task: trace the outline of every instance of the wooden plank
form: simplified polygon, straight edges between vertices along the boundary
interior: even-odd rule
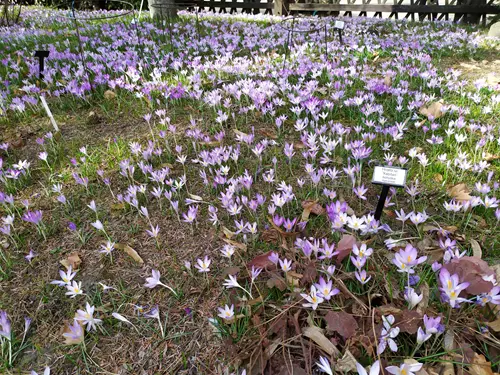
[[[209,0],[211,1],[199,1],[197,6],[203,7],[218,8],[223,7],[232,9],[236,8],[243,9],[274,9],[274,3],[265,3],[233,2],[229,3],[227,2],[223,3],[219,1]]]
[[[288,14],[289,10],[289,4],[288,0],[274,0],[273,9],[273,14],[276,15],[280,15],[280,16]]]
[[[401,12],[414,13],[414,12],[427,14],[434,13],[458,13],[481,14],[500,14],[500,7],[485,5],[421,5],[417,4],[411,5],[394,5],[372,4],[320,4],[292,3],[290,6],[290,11],[340,11],[388,13],[397,12]]]

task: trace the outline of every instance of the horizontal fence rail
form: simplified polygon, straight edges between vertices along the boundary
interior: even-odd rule
[[[295,2],[287,0],[271,0],[267,2],[253,1],[230,1],[198,0],[197,5],[202,9],[207,9],[224,13],[228,12],[233,13],[239,12],[256,14],[261,13],[279,15],[287,15],[301,13],[319,12],[347,16],[366,16],[381,17],[385,14],[389,18],[397,18],[401,17],[422,20],[427,18],[434,20],[451,19],[455,22],[462,21],[473,23],[486,22],[487,15],[500,14],[500,7],[494,4],[494,0],[410,0],[406,3],[402,0],[379,0],[375,3],[370,0],[348,0],[344,4],[339,0],[333,0],[333,3],[316,3]]]

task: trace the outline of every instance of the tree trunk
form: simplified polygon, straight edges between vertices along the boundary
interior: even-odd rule
[[[177,14],[176,4],[175,0],[148,0],[148,4],[150,12],[151,18],[156,18],[175,17]]]

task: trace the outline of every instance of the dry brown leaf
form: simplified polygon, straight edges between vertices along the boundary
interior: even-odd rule
[[[285,282],[282,278],[276,277],[271,277],[266,283],[266,284],[268,288],[272,288],[275,287],[281,291],[284,291],[286,288],[287,287]]]
[[[260,237],[264,242],[269,243],[275,243],[280,240],[280,235],[278,231],[276,229],[272,228],[271,228],[263,231]]]
[[[477,295],[483,293],[487,293],[491,290],[493,286],[492,282],[484,280],[483,277],[493,275],[496,271],[489,267],[488,263],[483,260],[476,257],[464,256],[465,257],[452,259],[449,263],[442,267],[449,271],[451,275],[458,274],[460,282],[469,282],[470,284],[465,290],[466,293],[473,295]]]
[[[248,269],[251,269],[253,265],[255,268],[270,269],[274,268],[275,264],[270,260],[269,261],[269,257],[272,253],[272,251],[270,251],[265,253],[257,256],[247,264]]]
[[[357,361],[356,360],[350,351],[347,349],[342,357],[342,358],[337,361],[336,371],[342,373],[352,372],[356,371],[356,365]]]
[[[188,193],[189,197],[193,200],[198,201],[203,201],[203,198],[200,196]]]
[[[268,129],[260,129],[259,128],[258,133],[265,137],[273,139],[277,139],[278,138],[277,134],[273,131]]]
[[[481,259],[482,257],[482,252],[480,244],[475,240],[474,239],[470,239],[470,241],[472,248],[473,252],[473,256],[478,258]]]
[[[485,153],[483,156],[483,160],[487,161],[490,162],[488,161],[493,161],[499,159],[500,159],[500,155],[493,155],[489,153]]]
[[[500,318],[498,318],[498,319],[492,322],[488,322],[486,323],[492,330],[496,332],[500,332]]]
[[[72,252],[67,258],[60,261],[60,262],[67,270],[71,266],[73,270],[77,270],[81,264],[82,262],[79,256],[79,252]]]
[[[427,106],[428,107],[423,106],[421,107],[419,113],[427,117],[429,120],[433,119],[437,119],[443,116],[443,112],[442,110],[443,104],[440,102],[434,102]]]
[[[248,301],[247,304],[251,306],[258,304],[261,304],[263,301],[263,297],[261,296],[257,297],[259,298],[255,298],[253,299]]]
[[[236,234],[224,226],[222,228],[223,232],[226,237],[226,238],[230,239]]]
[[[500,264],[495,264],[497,265],[492,265],[491,267],[494,271],[495,272],[495,276],[496,280],[500,281]]]
[[[244,138],[248,137],[248,134],[247,134],[236,129],[233,129],[233,130],[237,137],[238,136],[242,138]]]
[[[353,247],[356,242],[356,238],[354,236],[350,235],[343,235],[340,241],[338,242],[337,247],[337,251],[339,251],[339,253],[337,257],[337,262],[339,263],[346,257],[351,253]]]
[[[270,345],[264,350],[264,354],[267,359],[270,359],[275,351],[282,343],[282,339],[279,338],[270,343]]]
[[[302,368],[297,365],[293,364],[291,368],[292,369],[290,369],[285,366],[279,374],[280,375],[308,375],[308,373]]]
[[[202,146],[219,146],[220,144],[220,142],[218,141],[211,141],[207,142],[199,142],[198,144]]]
[[[448,189],[448,193],[451,198],[456,200],[459,201],[467,201],[471,200],[470,191],[465,183],[460,183],[456,185],[455,185]]]
[[[116,98],[116,93],[110,90],[106,90],[104,94],[104,98],[107,100],[112,100]]]
[[[302,330],[302,334],[313,341],[324,351],[331,356],[340,357],[340,352],[332,342],[323,334],[323,330],[315,326],[311,326],[309,327],[304,327]]]
[[[358,328],[357,322],[352,315],[347,313],[343,311],[338,312],[334,311],[329,311],[325,317],[324,315],[324,319],[327,323],[327,330],[338,332],[345,340],[353,336]]]
[[[433,366],[424,365],[424,366],[426,370],[429,375],[439,375],[440,373],[440,368],[438,367],[431,367]]]
[[[459,227],[451,225],[453,226],[444,226],[443,229],[451,233],[452,234],[453,234],[459,229],[457,228]]]
[[[393,315],[400,314],[402,310],[392,305],[384,305],[376,308],[380,313],[382,315]]]
[[[476,353],[474,353],[474,357],[472,361],[471,365],[468,370],[471,375],[493,375],[493,372],[491,366],[491,362],[487,362],[484,356]]]
[[[300,279],[304,276],[293,271],[290,271],[286,273],[286,278],[288,286],[289,285],[293,285],[294,287],[298,287],[299,285]]]
[[[420,291],[422,295],[422,299],[420,303],[418,304],[417,308],[417,312],[421,313],[419,314],[424,314],[428,306],[430,293],[430,289],[428,284],[426,283],[428,282],[423,282],[420,286]]]
[[[144,264],[144,262],[142,258],[139,255],[133,248],[126,244],[117,244],[116,243],[115,248],[122,250],[128,255],[135,261],[140,264]]]
[[[392,79],[390,75],[388,73],[384,78],[384,84],[387,86],[391,86],[392,84]]]
[[[314,261],[310,261],[307,265],[303,272],[303,278],[301,279],[301,283],[302,285],[306,285],[316,280],[318,275],[317,266],[315,262]]]
[[[229,244],[243,251],[246,251],[247,249],[247,245],[236,241],[225,238],[221,239],[228,244]]]
[[[228,267],[224,269],[223,268],[222,274],[222,278],[226,278],[229,275],[233,276],[240,272],[240,267],[236,266],[231,266],[233,267]]]
[[[437,173],[435,174],[434,174],[433,178],[435,182],[440,183],[443,181],[443,176],[441,174]]]
[[[421,325],[423,317],[420,313],[414,310],[403,310],[400,314],[396,315],[396,325],[400,328],[401,332],[406,332],[410,334],[416,334],[419,326]]]
[[[448,358],[444,357],[450,362],[445,362],[444,361],[442,370],[441,375],[455,375],[455,372],[453,363],[452,363],[450,358]]]
[[[305,208],[303,203],[303,206],[304,208],[301,217],[301,222],[307,222],[311,213],[311,207],[310,205],[306,205]]]
[[[308,209],[310,213],[312,213],[319,216],[319,215],[323,215],[325,213],[325,209],[319,204],[317,200],[306,200],[301,203],[301,204],[304,210]]]
[[[422,228],[424,232],[429,232],[438,231],[439,229],[440,228],[434,225],[424,224],[423,228]]]
[[[273,218],[269,216],[268,219],[268,220],[271,225],[282,237],[287,238],[295,238],[300,233],[296,232],[287,232],[283,230],[274,223]]]
[[[419,363],[417,360],[410,358],[406,359],[404,359],[404,364],[414,365]],[[427,371],[422,367],[420,370],[415,372],[415,375],[429,375]]]
[[[444,336],[444,343],[443,341],[444,348],[445,350],[450,352],[454,350],[456,346],[455,343],[455,336],[453,331],[449,329],[447,329]]]

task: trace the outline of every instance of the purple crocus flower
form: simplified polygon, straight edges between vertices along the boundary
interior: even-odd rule
[[[452,308],[458,307],[461,302],[468,302],[468,300],[464,298],[459,297],[460,293],[467,288],[470,284],[469,282],[459,283],[459,278],[457,274],[451,275],[446,268],[442,268],[439,275],[439,280],[441,284],[440,290],[442,291],[442,297],[445,301],[449,303]]]
[[[8,341],[9,339],[10,342],[12,333],[11,330],[11,323],[9,318],[8,317],[6,312],[0,310],[0,325],[1,329],[0,332],[0,336],[5,337]]]
[[[26,260],[31,263],[32,259],[38,255],[32,251],[34,250],[30,249],[29,253],[25,257]]]
[[[418,254],[417,249],[410,244],[408,244],[405,249],[401,249],[398,253],[395,254],[395,257],[392,262],[398,267],[398,272],[406,272],[412,274],[415,272],[412,268],[417,265],[422,263],[428,258],[425,256],[418,258]]]
[[[279,256],[276,252],[272,252],[268,257],[268,258],[273,264],[277,265],[279,260]]]
[[[32,223],[36,225],[39,225],[42,219],[42,216],[43,214],[41,210],[36,210],[38,211],[27,211],[22,217],[22,218],[24,221]]]
[[[441,333],[444,331],[444,327],[441,323],[441,317],[435,317],[435,318],[424,315],[424,318],[423,318],[425,329],[427,333],[436,334]]]
[[[74,343],[83,341],[83,337],[84,333],[82,327],[76,319],[75,319],[72,324],[68,326],[69,330],[69,332],[67,332],[63,333],[63,337],[65,337],[69,343]]]
[[[320,277],[319,282],[319,283],[314,284],[317,290],[318,295],[326,300],[330,300],[330,298],[334,296],[340,292],[337,288],[332,289],[332,280],[327,281],[322,277]]]

